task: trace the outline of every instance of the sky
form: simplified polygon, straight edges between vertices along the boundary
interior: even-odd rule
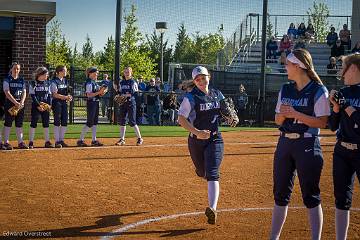
[[[190,35],[198,33],[203,34],[216,32],[222,23],[224,27],[223,36],[228,39],[248,13],[262,13],[262,0],[177,0],[123,0],[123,16],[129,12],[132,4],[137,7],[136,16],[139,19],[137,24],[142,34],[152,34],[155,28],[155,23],[164,21],[168,23],[168,28],[163,37],[168,40],[170,45],[175,45],[178,29],[181,23],[184,23],[187,31]],[[95,51],[102,50],[109,36],[114,36],[115,32],[115,24],[116,0],[46,0],[49,1],[55,1],[57,5],[56,19],[60,21],[62,32],[69,41],[73,48],[76,42],[80,50],[85,41],[86,35],[88,34],[92,42]],[[305,14],[307,9],[312,6],[313,0],[290,1],[288,0],[269,0],[269,11],[270,15],[281,14]],[[330,15],[351,15],[351,10],[352,0],[320,0],[328,5],[330,9]],[[278,17],[279,34],[283,34],[286,29],[290,20],[292,20],[296,23],[303,21],[302,17],[293,18],[287,17]],[[342,18],[341,22],[346,22],[346,18]],[[122,32],[125,26],[122,20]]]

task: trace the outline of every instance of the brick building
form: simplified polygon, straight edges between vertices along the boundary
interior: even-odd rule
[[[39,66],[44,66],[46,59],[46,25],[56,14],[56,2],[51,2],[24,0],[0,0],[0,79],[3,79],[6,74],[8,73],[11,62],[16,61],[21,64],[21,74],[25,80],[31,80],[32,72]],[[29,113],[30,108],[28,107],[26,113]]]

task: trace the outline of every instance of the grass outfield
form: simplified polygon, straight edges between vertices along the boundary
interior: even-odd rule
[[[181,127],[177,126],[139,126],[141,133],[143,137],[164,137],[187,136],[188,132]],[[97,138],[119,138],[119,125],[101,124],[97,128]],[[83,125],[84,124],[76,124],[72,125],[68,125],[67,131],[65,137],[65,138],[70,139],[75,139],[79,138]],[[221,132],[238,131],[267,131],[271,131],[275,128],[259,128],[253,127],[249,128],[243,127],[232,128],[228,127],[221,127]],[[36,130],[35,139],[43,139],[43,129],[40,122]],[[23,127],[25,143],[28,139],[29,127],[29,123],[25,122]],[[133,128],[127,125],[126,137],[131,137],[135,136]],[[13,125],[10,136],[10,140],[16,140],[15,129],[14,125]],[[50,125],[50,138],[53,139],[53,125]],[[91,137],[91,131],[90,129],[86,137]]]

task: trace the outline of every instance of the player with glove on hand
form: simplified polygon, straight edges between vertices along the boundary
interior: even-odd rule
[[[29,136],[29,147],[30,149],[34,148],[34,142],[35,130],[37,126],[39,115],[41,115],[42,123],[43,129],[44,127],[45,148],[52,148],[54,147],[50,141],[49,134],[49,123],[51,107],[51,99],[50,82],[48,79],[48,70],[44,67],[40,67],[35,70],[34,75],[35,80],[30,83],[29,89],[29,93],[32,99],[31,120]]]
[[[26,97],[26,87],[25,82],[23,78],[19,76],[21,65],[15,61],[11,66],[9,75],[4,79],[3,86],[3,90],[6,96],[4,107],[5,112],[4,135],[4,144],[3,146],[5,150],[11,150],[13,149],[9,142],[9,138],[10,132],[12,125],[12,123],[15,119],[16,132],[18,143],[18,147],[21,149],[28,149],[28,146],[24,143],[23,138],[23,131],[22,129],[24,117],[24,104]]]
[[[194,86],[192,90],[185,95],[180,107],[178,121],[181,126],[190,132],[188,139],[188,146],[191,158],[195,167],[195,171],[198,176],[207,180],[208,190],[208,206],[205,211],[209,224],[215,224],[217,216],[216,210],[219,194],[219,168],[223,158],[224,148],[224,143],[219,128],[219,117],[221,117],[220,103],[224,98],[223,94],[218,90],[209,87],[210,75],[205,67],[199,66],[193,69],[192,74],[193,82]]]
[[[334,149],[333,158],[333,175],[335,203],[336,207],[335,212],[336,239],[346,239],[350,220],[350,212],[355,176],[355,172],[359,179],[360,169],[360,54],[352,54],[343,58],[343,67],[341,72],[341,76],[345,86],[338,91],[332,90],[329,99],[333,106],[329,120],[329,124],[332,131],[337,131],[337,142]]]

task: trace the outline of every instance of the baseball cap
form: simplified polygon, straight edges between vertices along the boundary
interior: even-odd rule
[[[209,72],[208,71],[205,67],[201,66],[198,66],[194,68],[192,72],[192,77],[193,81],[198,75],[205,75],[209,76]]]
[[[90,67],[88,70],[88,74],[93,73],[98,71],[96,67]]]

